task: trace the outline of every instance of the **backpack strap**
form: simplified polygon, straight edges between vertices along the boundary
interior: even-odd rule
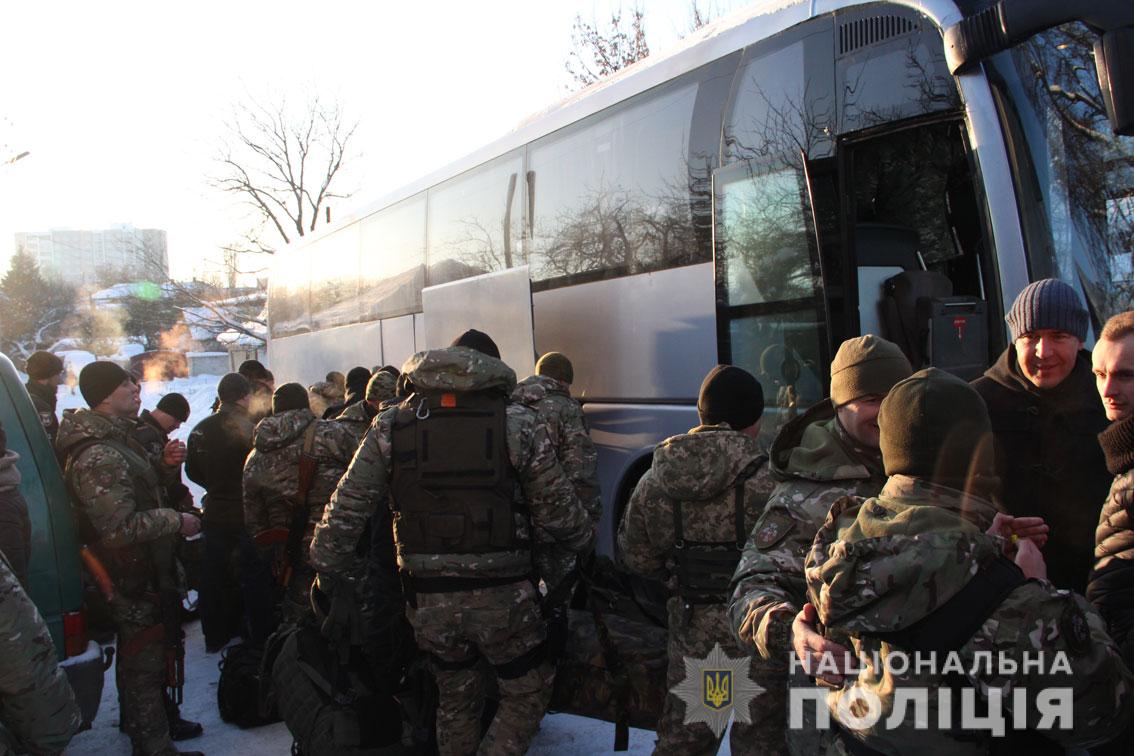
[[[981,568],[960,591],[935,610],[907,628],[884,633],[872,633],[874,637],[900,648],[923,652],[935,652],[940,656],[959,649],[972,638],[988,618],[1013,591],[1028,580],[1021,570],[1008,557],[999,556]]]

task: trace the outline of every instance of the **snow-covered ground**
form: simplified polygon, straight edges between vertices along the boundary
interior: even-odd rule
[[[290,753],[292,738],[285,724],[281,723],[246,730],[224,723],[219,716],[216,700],[220,654],[206,654],[198,621],[186,625],[186,680],[182,717],[203,723],[205,733],[199,738],[175,744],[182,750],[199,750],[211,755],[236,754],[243,756],[284,756]],[[564,714],[554,714],[545,717],[529,753],[542,755],[589,756],[610,752],[614,735],[614,725],[596,720]],[[112,673],[108,673],[98,716],[91,729],[76,736],[65,752],[72,756],[125,756],[131,753],[128,737],[118,731],[119,709]],[[649,754],[653,748],[653,731],[631,729],[629,754]]]
[[[182,750],[201,750],[208,754],[238,754],[250,756],[276,756],[290,753],[291,737],[285,725],[281,723],[244,731],[220,720],[216,702],[220,654],[206,654],[199,623],[195,621],[186,626],[186,681],[182,714],[185,718],[203,723],[205,731],[203,737],[178,744]],[[542,755],[589,756],[611,752],[615,727],[607,722],[565,714],[553,714],[545,717],[529,752]],[[98,716],[91,729],[76,736],[66,753],[114,756],[131,753],[129,739],[118,731],[119,711],[113,673],[108,672]],[[198,376],[165,382],[151,381],[142,383],[142,407],[152,410],[164,394],[177,391],[186,397],[191,409],[190,420],[172,436],[186,441],[193,426],[210,413],[220,376]],[[653,751],[654,733],[648,730],[631,729],[628,754],[647,754]],[[61,386],[58,395],[58,411],[86,406],[77,388]],[[184,479],[193,491],[195,501],[200,505],[202,491],[189,480]],[[727,739],[721,753],[729,753]]]

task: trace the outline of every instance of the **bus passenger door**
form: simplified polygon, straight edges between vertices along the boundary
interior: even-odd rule
[[[714,176],[715,224],[714,228],[715,270],[718,304],[718,349],[721,361],[739,366],[757,376],[763,387],[769,422],[763,428],[766,435],[825,396],[824,378],[829,360],[827,313],[804,168],[799,159],[760,166],[746,161],[717,171]]]
[[[502,360],[512,368],[520,379],[534,373],[535,353],[531,288],[528,267],[522,266],[423,288],[422,301],[426,349],[445,347],[468,329],[476,329],[488,334],[499,347]]]

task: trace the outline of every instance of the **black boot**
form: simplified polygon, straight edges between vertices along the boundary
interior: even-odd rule
[[[182,741],[198,737],[203,734],[203,726],[199,723],[187,720],[178,717],[169,722],[169,728],[171,740],[176,741]]]

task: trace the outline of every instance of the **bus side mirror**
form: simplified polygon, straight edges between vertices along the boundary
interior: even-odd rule
[[[1127,136],[1134,135],[1134,27],[1125,27],[1105,32],[1094,44],[1095,59],[1100,88],[1108,116],[1115,134]]]

